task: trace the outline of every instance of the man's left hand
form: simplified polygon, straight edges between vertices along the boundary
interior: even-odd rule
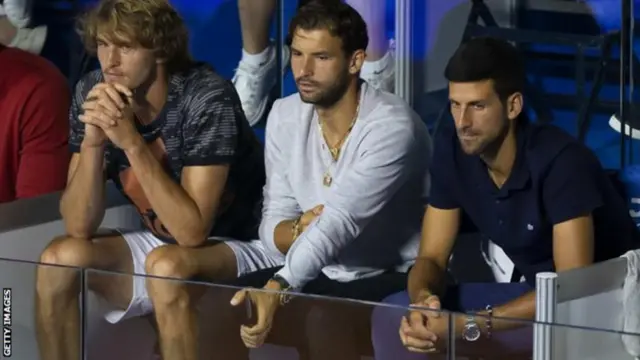
[[[279,284],[273,281],[269,281],[262,289],[244,289],[236,293],[231,301],[231,305],[236,306],[243,304],[247,296],[252,304],[256,312],[257,322],[252,326],[242,325],[240,331],[243,342],[249,348],[256,348],[263,345],[272,327],[274,317],[277,309],[280,303],[280,299],[281,293],[275,291],[282,290]]]

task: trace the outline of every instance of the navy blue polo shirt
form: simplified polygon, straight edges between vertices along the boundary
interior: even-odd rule
[[[524,275],[528,283],[535,285],[535,273],[554,270],[552,229],[554,225],[592,212],[595,231],[595,261],[601,261],[622,255],[626,251],[640,247],[640,237],[623,198],[617,191],[592,151],[559,128],[549,125],[532,124],[522,118],[516,130],[517,146],[516,159],[511,174],[500,189],[495,185],[484,162],[479,157],[465,154],[461,148],[454,129],[448,125],[435,140],[433,161],[431,167],[432,185],[429,205],[442,209],[459,208],[468,214],[481,233],[501,247],[514,263],[516,269]]]

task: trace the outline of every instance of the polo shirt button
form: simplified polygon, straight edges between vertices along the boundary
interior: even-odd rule
[[[500,219],[498,222],[499,225],[503,225],[503,220]]]
[[[500,200],[496,200],[495,202],[496,204],[500,204],[502,202]]]

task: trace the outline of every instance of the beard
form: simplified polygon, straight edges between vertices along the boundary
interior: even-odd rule
[[[301,82],[311,83],[315,87],[315,91],[311,94],[306,95],[300,92],[300,97],[303,102],[325,108],[331,107],[341,99],[347,91],[350,82],[348,70],[345,68],[339,75],[336,80],[336,81],[329,85],[324,85],[302,78],[296,80],[296,83]]]
[[[459,131],[457,132],[459,143],[464,153],[468,155],[492,157],[501,146],[505,138],[509,132],[511,122],[508,120],[505,114],[497,132],[492,134],[484,134],[480,132],[468,131]]]

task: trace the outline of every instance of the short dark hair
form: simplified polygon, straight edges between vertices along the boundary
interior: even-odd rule
[[[342,42],[342,47],[348,57],[358,50],[366,50],[369,42],[366,23],[361,16],[355,9],[339,0],[312,0],[300,8],[291,21],[288,28],[287,44],[291,45],[295,31],[299,29],[306,30],[317,30],[321,29],[328,30],[331,35],[340,38]]]
[[[445,70],[445,78],[451,82],[473,82],[487,80],[493,80],[495,90],[502,101],[516,92],[523,92],[526,81],[526,72],[523,58],[517,49],[505,40],[488,37],[479,37],[470,40],[459,47],[449,61]]]

